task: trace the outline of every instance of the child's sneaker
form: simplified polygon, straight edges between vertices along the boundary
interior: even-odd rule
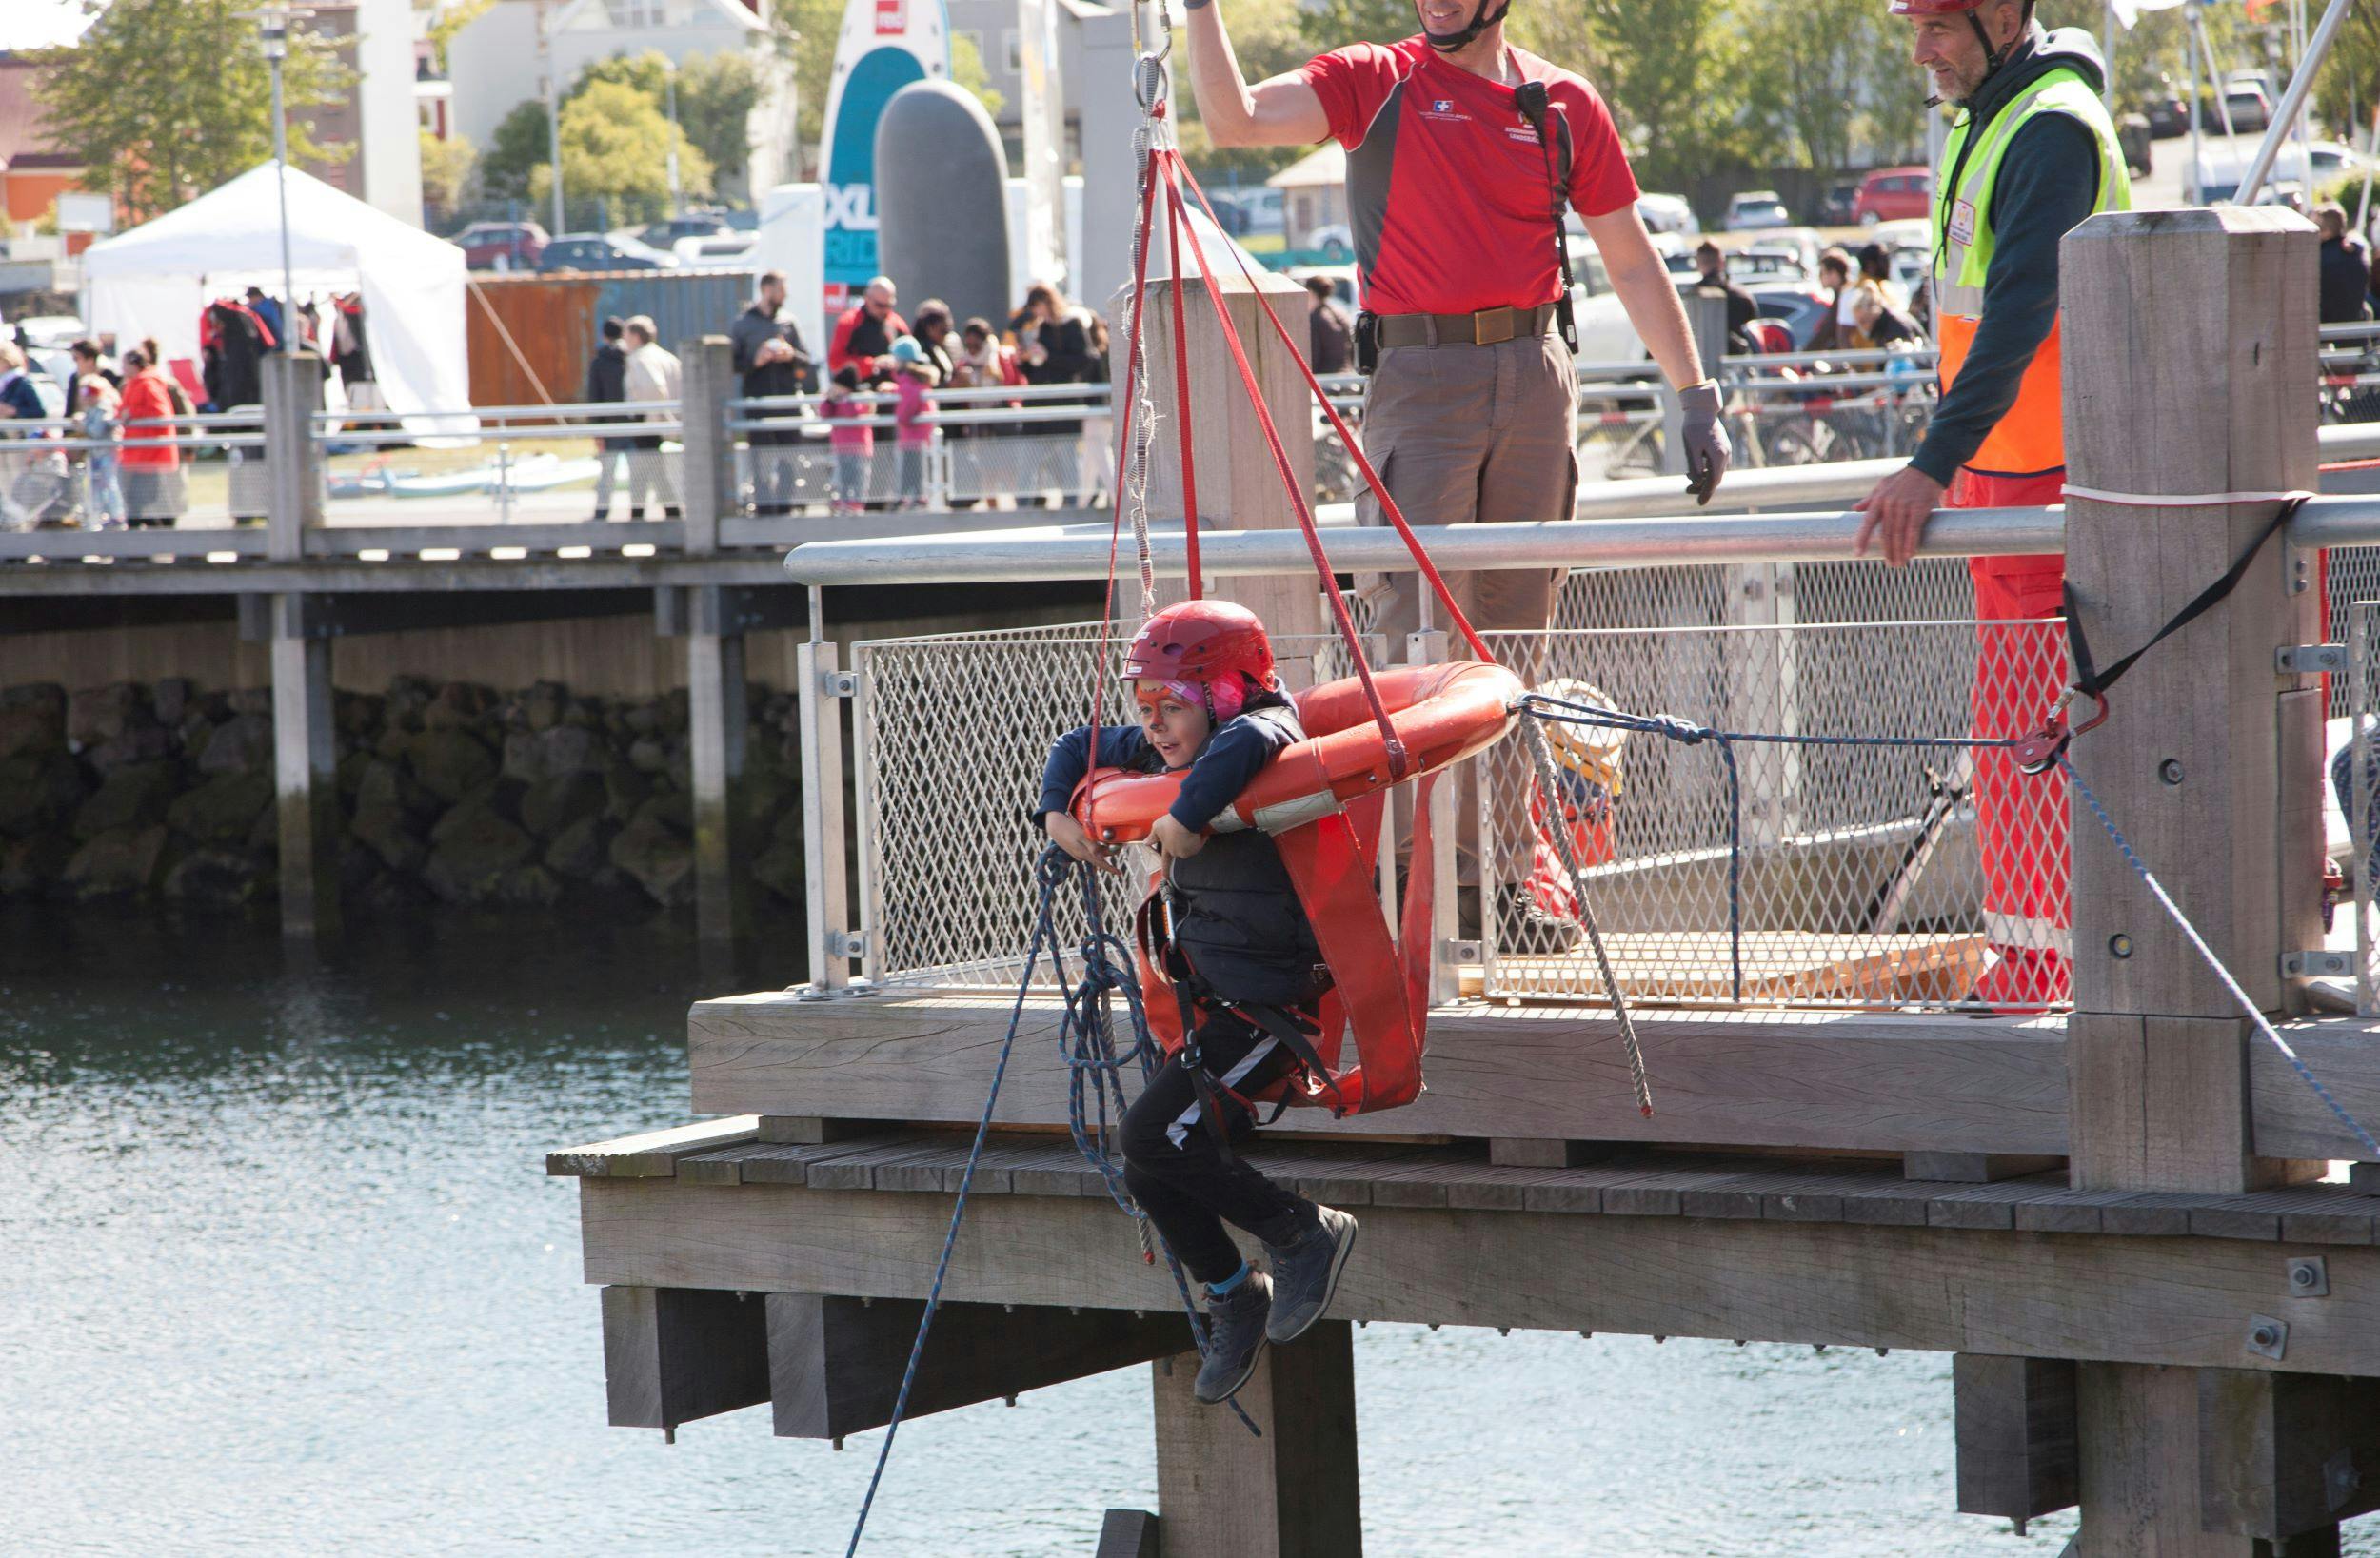
[[[1278,1294],[1267,1328],[1267,1338],[1278,1346],[1295,1340],[1321,1317],[1334,1294],[1359,1225],[1354,1216],[1328,1207],[1315,1207],[1311,1218],[1299,1214],[1299,1228],[1282,1242],[1266,1241]]]
[[[1209,1327],[1207,1350],[1194,1386],[1197,1400],[1207,1405],[1219,1404],[1232,1397],[1253,1375],[1267,1340],[1267,1319],[1271,1310],[1272,1285],[1261,1271],[1251,1271],[1230,1293],[1209,1297],[1207,1311]]]

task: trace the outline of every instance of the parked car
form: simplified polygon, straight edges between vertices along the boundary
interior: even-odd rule
[[[1732,199],[1723,222],[1724,230],[1734,232],[1784,227],[1792,225],[1790,211],[1775,190],[1754,190],[1739,193]]]
[[[534,222],[489,221],[471,224],[452,240],[464,248],[469,268],[505,270],[536,268],[549,237],[544,228]]]
[[[704,236],[693,236],[678,239],[671,251],[678,264],[686,266],[718,266],[733,265],[749,257],[758,245],[757,233],[741,233],[730,230]]]
[[[1647,193],[1640,196],[1636,204],[1637,213],[1650,232],[1693,236],[1700,234],[1700,225],[1690,203],[1683,196],[1658,193]]]
[[[1932,187],[1932,171],[1924,166],[1908,166],[1873,170],[1865,177],[1854,203],[1854,220],[1862,226],[1872,227],[1888,221],[1924,219],[1929,215]]]
[[[1734,270],[1740,274],[1750,274],[1746,265],[1761,266],[1771,272],[1789,271],[1808,280],[1815,280],[1820,256],[1826,246],[1815,228],[1795,227],[1765,233],[1746,246],[1735,258]],[[1766,261],[1749,258],[1756,255],[1775,257]]]
[[[2235,83],[2226,89],[2220,105],[2211,98],[2202,102],[2202,128],[2217,133],[2225,131],[2227,108],[2231,129],[2239,133],[2260,133],[2270,126],[2272,113],[2271,100],[2262,88],[2247,83]]]
[[[2147,117],[2137,113],[2128,113],[2117,120],[2119,143],[2125,156],[2129,173],[2135,178],[2145,178],[2152,172],[2152,130]]]
[[[1809,284],[1782,281],[1746,285],[1762,317],[1776,320],[1785,325],[1793,336],[1795,351],[1809,351],[1835,306],[1831,294]]]
[[[1852,225],[1855,220],[1855,202],[1861,186],[1857,180],[1831,185],[1819,201],[1815,218],[1817,225],[1824,227],[1838,227]]]
[[[19,331],[38,348],[49,348],[64,351],[74,341],[88,335],[88,327],[82,319],[69,315],[34,315],[16,320],[10,327],[11,333]]]
[[[1347,224],[1330,224],[1316,228],[1308,237],[1306,247],[1336,259],[1352,257],[1355,253],[1352,230]]]
[[[650,224],[631,234],[636,240],[652,248],[664,252],[671,250],[680,240],[691,237],[706,237],[729,231],[729,226],[723,218],[709,213],[689,213]]]
[[[559,236],[545,245],[536,266],[542,271],[576,270],[583,271],[608,271],[673,267],[678,262],[673,254],[655,250],[636,240],[593,233],[575,233]]]
[[[2142,107],[2150,123],[2152,135],[2156,138],[2171,138],[2187,134],[2189,128],[2189,108],[2169,76],[2160,74],[2154,87],[2145,94]]]

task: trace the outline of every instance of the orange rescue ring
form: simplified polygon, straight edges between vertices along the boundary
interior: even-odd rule
[[[1276,836],[1339,811],[1348,803],[1393,786],[1385,740],[1356,678],[1317,687],[1293,699],[1308,739],[1282,751],[1211,825],[1211,832],[1256,828]],[[1524,687],[1514,674],[1493,663],[1463,661],[1378,672],[1373,680],[1411,763],[1405,779],[1417,779],[1459,761],[1499,741],[1511,730]],[[1182,774],[1146,775],[1110,769],[1093,772],[1076,791],[1070,810],[1094,837],[1108,844],[1140,841],[1179,796]]]

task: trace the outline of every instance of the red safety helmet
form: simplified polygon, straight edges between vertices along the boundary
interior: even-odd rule
[[[1127,649],[1124,670],[1126,679],[1213,683],[1236,672],[1247,676],[1258,689],[1272,690],[1276,687],[1273,654],[1265,629],[1254,612],[1228,601],[1200,600],[1183,602],[1159,611],[1146,621]]]

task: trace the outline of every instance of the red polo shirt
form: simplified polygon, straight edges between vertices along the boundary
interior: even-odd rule
[[[1572,148],[1567,187],[1573,207],[1584,216],[1603,216],[1634,204],[1639,193],[1605,103],[1584,79],[1516,48],[1510,52],[1523,79],[1545,82],[1549,92],[1548,149],[1517,110],[1515,90],[1445,63],[1418,34],[1395,45],[1357,44],[1316,58],[1299,70],[1327,110],[1331,135],[1348,150],[1348,195],[1366,307],[1378,313],[1463,313],[1502,306],[1530,306],[1556,300],[1561,290],[1550,229],[1549,154],[1553,180],[1562,179],[1560,138],[1551,116],[1567,121]]]

